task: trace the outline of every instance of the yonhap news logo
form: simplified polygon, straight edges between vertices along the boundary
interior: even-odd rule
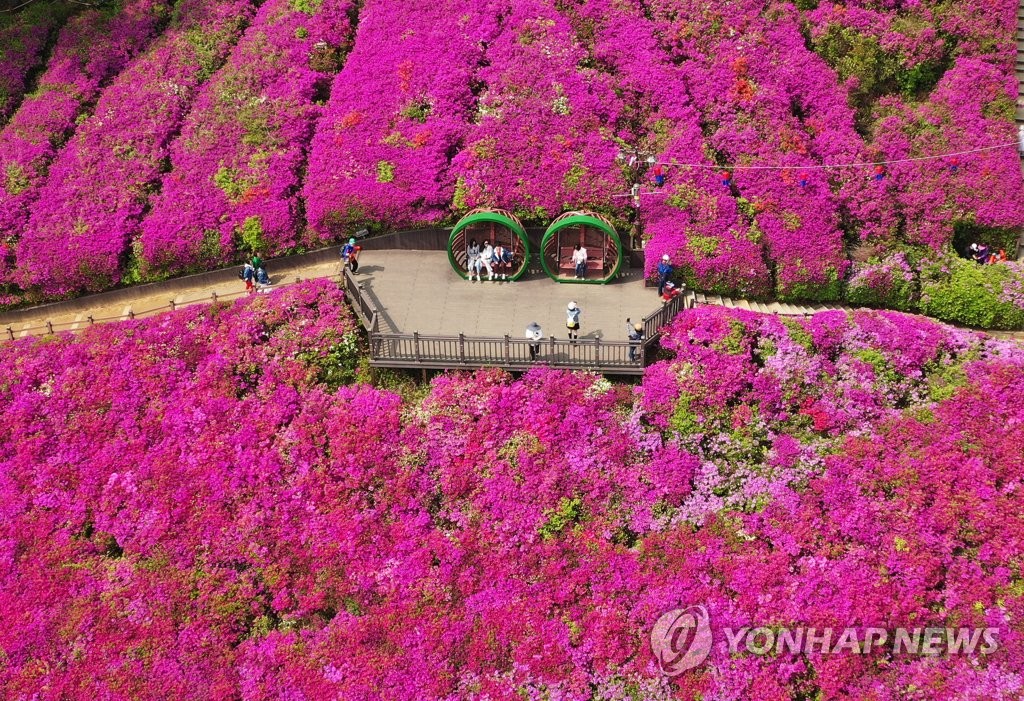
[[[943,627],[895,628],[868,627],[822,628],[807,626],[773,627],[761,626],[745,626],[740,628],[726,627],[720,629],[730,655],[777,656],[787,654],[817,654],[822,655],[888,653],[894,655],[940,656],[955,655],[988,655],[998,650],[998,628]],[[659,617],[650,632],[651,649],[662,674],[671,678],[699,666],[706,660],[715,641],[706,607],[698,605],[670,610]]]
[[[713,640],[707,611],[704,606],[699,605],[683,609],[674,609],[663,614],[654,625],[650,637],[652,649],[662,673],[667,676],[676,676],[701,664],[709,654]]]

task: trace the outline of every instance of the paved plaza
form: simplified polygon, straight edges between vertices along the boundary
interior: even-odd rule
[[[607,285],[559,284],[543,275],[531,274],[515,282],[471,282],[461,279],[451,268],[445,251],[369,251],[362,256],[358,279],[379,311],[380,330],[392,332],[490,337],[522,336],[526,325],[533,321],[539,322],[546,336],[565,337],[565,308],[569,301],[576,301],[582,310],[581,338],[600,338],[611,341],[626,341],[625,318],[637,321],[661,307],[655,289],[644,287],[641,269],[626,269],[623,277]]]

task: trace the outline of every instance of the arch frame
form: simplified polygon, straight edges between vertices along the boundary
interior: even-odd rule
[[[618,276],[623,264],[625,255],[621,240],[611,222],[605,217],[599,214],[587,211],[570,211],[562,214],[551,223],[542,238],[540,246],[540,257],[543,270],[548,277],[557,282],[568,284],[606,284]],[[612,270],[601,278],[577,280],[560,277],[559,271],[551,269],[545,252],[548,242],[563,228],[580,225],[589,226],[599,229],[613,240],[617,250],[616,261]]]
[[[510,282],[520,279],[528,270],[531,253],[529,240],[525,229],[516,216],[504,210],[479,208],[470,211],[459,220],[451,231],[446,249],[451,267],[462,279],[468,279],[468,271],[464,271],[455,256],[454,246],[459,235],[465,229],[474,224],[481,223],[493,223],[501,225],[510,230],[522,243],[524,252],[523,261],[516,272],[508,278]]]

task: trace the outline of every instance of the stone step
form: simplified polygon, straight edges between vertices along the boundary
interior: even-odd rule
[[[752,311],[750,304],[744,299],[736,299],[735,302],[736,307],[748,311]]]

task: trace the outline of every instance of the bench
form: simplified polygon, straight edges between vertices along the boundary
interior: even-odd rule
[[[559,264],[559,272],[564,271],[570,273],[574,273],[575,267],[572,261],[572,255],[575,250],[571,247],[564,247],[560,249]],[[602,271],[604,268],[603,262],[600,258],[596,258],[588,256],[586,270]]]

